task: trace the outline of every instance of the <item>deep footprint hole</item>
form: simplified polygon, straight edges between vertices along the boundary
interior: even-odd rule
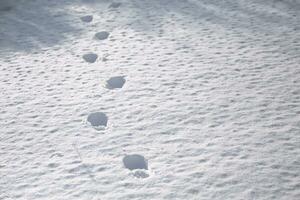
[[[124,85],[126,81],[124,77],[125,76],[114,76],[116,77],[111,77],[110,79],[106,81],[106,88],[111,89],[122,88]]]
[[[106,31],[103,31],[99,32],[95,34],[95,38],[99,40],[104,40],[108,38],[109,37],[109,33]]]
[[[91,22],[93,20],[93,16],[91,15],[87,15],[80,18],[83,22]]]
[[[83,57],[84,60],[89,63],[93,63],[97,60],[98,56],[97,54],[91,53],[86,53],[88,54],[84,54]]]
[[[87,120],[92,126],[97,127],[103,126],[106,127],[108,122],[108,118],[105,113],[100,112],[97,112],[89,114],[88,118],[87,119]]]
[[[146,159],[141,155],[135,154],[131,155],[126,155],[123,159],[123,163],[126,168],[130,170],[134,170],[141,169],[148,170],[148,163]]]
[[[110,4],[109,7],[110,8],[116,8],[120,7],[121,3],[119,2],[114,2]]]

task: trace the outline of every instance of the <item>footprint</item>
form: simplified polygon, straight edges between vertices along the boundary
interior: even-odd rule
[[[109,37],[109,33],[106,31],[103,31],[99,32],[95,34],[95,38],[99,40],[104,40],[108,38]]]
[[[122,4],[119,2],[114,2],[110,4],[109,7],[110,8],[117,8]]]
[[[106,88],[110,89],[121,88],[122,88],[126,81],[124,77],[125,76],[114,76],[116,77],[111,77],[110,79],[106,81]]]
[[[84,55],[83,54],[83,58],[86,62],[93,63],[97,60],[98,56],[98,55],[93,53],[89,53]]]
[[[148,170],[148,163],[146,159],[141,155],[135,154],[131,154],[133,155],[126,155],[123,159],[123,163],[126,168],[130,170],[142,169],[147,170]]]
[[[48,167],[51,168],[55,168],[59,166],[59,164],[57,163],[52,163],[48,164]]]
[[[107,126],[108,118],[105,113],[99,112],[94,112],[96,113],[92,113],[88,116],[87,120],[92,126],[96,127],[105,126],[103,127]]]
[[[91,22],[93,20],[93,16],[91,15],[87,15],[80,18],[83,22]]]

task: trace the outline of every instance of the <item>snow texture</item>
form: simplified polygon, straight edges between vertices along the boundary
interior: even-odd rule
[[[0,158],[0,199],[7,200],[112,200],[181,200],[185,199],[194,200],[254,200],[300,200],[300,4],[299,0],[123,0],[116,1],[102,0],[0,0]],[[115,91],[101,86],[117,74],[126,77],[126,85]],[[88,52],[92,52],[99,57],[92,65],[82,58]],[[123,160],[128,155],[139,155],[143,158],[125,165]],[[94,35],[105,30],[107,37],[99,42]],[[88,117],[97,112],[103,113],[107,118],[97,114],[89,123]],[[87,24],[81,17],[89,15],[94,18]],[[102,129],[95,128],[92,123],[103,125],[108,124]],[[131,165],[141,167],[145,169],[130,170]]]

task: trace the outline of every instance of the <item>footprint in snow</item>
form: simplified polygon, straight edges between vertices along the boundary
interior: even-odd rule
[[[149,175],[147,171],[148,169],[148,162],[144,157],[144,156],[137,154],[134,154],[130,155],[126,155],[123,159],[123,163],[125,167],[126,168],[132,171],[132,175],[138,178],[145,178],[149,177]]]
[[[126,81],[124,77],[125,76],[114,76],[116,77],[111,77],[110,79],[106,81],[106,88],[111,89],[122,88]]]
[[[87,15],[80,18],[83,22],[91,22],[93,20],[93,16],[91,15]]]
[[[130,170],[141,169],[148,170],[148,163],[146,159],[145,160],[144,156],[137,154],[133,154],[131,155],[126,155],[123,159],[123,163],[126,168]]]
[[[103,31],[99,32],[95,34],[95,38],[99,40],[104,40],[108,38],[109,37],[109,33],[106,31]]]
[[[90,114],[89,113],[87,120],[87,122],[97,130],[100,130],[106,127],[108,122],[108,118],[106,114],[102,112],[95,112]]]
[[[109,7],[110,8],[116,8],[120,7],[121,3],[119,2],[114,2],[110,4]]]
[[[97,54],[91,53],[86,53],[88,54],[84,54],[83,57],[84,60],[89,63],[93,63],[97,60],[98,56]]]

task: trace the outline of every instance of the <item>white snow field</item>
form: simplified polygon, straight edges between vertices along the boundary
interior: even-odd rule
[[[300,0],[61,0],[0,0],[0,200],[175,200],[263,200],[267,199],[286,200],[300,200]]]

